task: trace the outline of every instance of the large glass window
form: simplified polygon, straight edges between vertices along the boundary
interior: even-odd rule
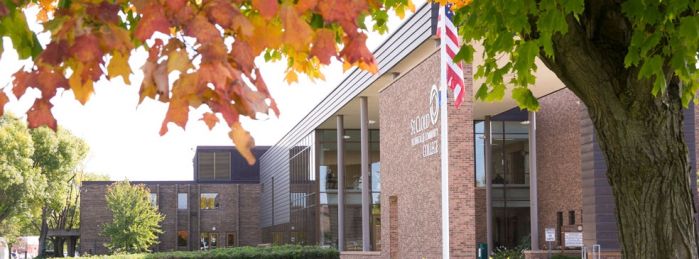
[[[178,209],[183,210],[188,209],[188,194],[186,193],[178,193]]]
[[[484,135],[485,121],[474,121],[474,133],[475,169],[475,183],[477,187],[485,187],[485,133]]]
[[[318,130],[319,143],[319,153],[320,205],[321,245],[329,245],[337,248],[338,237],[337,232],[337,193],[338,187],[337,166],[337,130]],[[362,178],[361,173],[361,155],[360,130],[345,130],[344,138],[345,184],[340,187],[345,189],[345,230],[345,249],[349,251],[356,250],[362,250],[361,205]],[[372,202],[370,224],[372,248],[376,250],[380,250],[380,166],[379,143],[380,136],[378,130],[370,130],[369,143],[370,172],[368,181],[370,182]]]
[[[290,233],[288,242],[296,244],[317,244],[317,191],[317,187],[315,164],[315,139],[313,134],[311,134],[289,149],[290,196]]]
[[[150,193],[149,199],[151,204],[151,206],[156,207],[158,207],[158,195],[155,193]]]
[[[493,240],[496,247],[502,246],[512,248],[525,241],[530,232],[529,181],[528,123],[519,121],[491,121],[491,133],[492,139],[491,148],[492,184],[493,212]],[[477,126],[476,132],[480,131]],[[479,160],[482,165],[483,160]]]
[[[218,193],[202,193],[200,197],[200,209],[204,210],[217,209],[219,208]]]

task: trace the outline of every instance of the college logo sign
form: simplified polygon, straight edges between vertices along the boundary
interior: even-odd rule
[[[437,138],[438,134],[437,122],[439,118],[439,92],[435,84],[431,88],[428,96],[429,100],[429,104],[428,111],[419,115],[418,115],[410,120],[411,146],[421,146],[420,150],[423,158],[437,154],[439,150],[439,142]]]

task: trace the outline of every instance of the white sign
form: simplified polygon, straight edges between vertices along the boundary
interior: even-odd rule
[[[426,157],[434,155],[439,152],[439,140],[437,137],[439,132],[436,124],[439,118],[439,93],[435,84],[433,85],[429,96],[429,111],[410,120],[411,146],[421,146],[422,157]]]
[[[565,232],[564,235],[565,247],[582,247],[583,245],[583,233],[581,232]]]
[[[556,241],[555,228],[546,228],[545,231],[545,237],[547,242],[552,242]]]

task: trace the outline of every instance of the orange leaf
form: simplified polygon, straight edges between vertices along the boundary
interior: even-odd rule
[[[3,116],[4,112],[4,106],[9,102],[9,98],[8,97],[4,92],[0,92],[0,116]]]
[[[169,34],[169,29],[170,25],[161,6],[154,1],[148,4],[143,10],[139,10],[143,15],[141,21],[136,25],[135,34],[136,38],[144,42],[148,39],[157,31],[165,34]]]
[[[311,55],[317,57],[321,63],[326,65],[330,64],[331,58],[337,55],[337,49],[335,39],[335,34],[332,30],[326,29],[321,29],[316,32],[316,38],[313,44],[311,51]]]
[[[179,99],[174,99],[169,102],[169,106],[164,120],[161,127],[160,134],[161,136],[167,133],[168,129],[167,125],[170,121],[181,127],[182,127],[184,130],[188,119],[189,107],[187,101],[182,98],[177,98]]]
[[[285,81],[289,84],[290,84],[294,83],[298,81],[298,77],[297,73],[293,70],[288,70],[285,77]]]
[[[205,123],[208,127],[211,130],[219,121],[218,117],[214,114],[209,112],[205,112],[207,113],[204,113],[202,118],[200,119],[205,122]]]
[[[245,158],[247,162],[251,165],[255,164],[256,160],[254,156],[251,151],[255,144],[253,139],[249,132],[243,129],[239,122],[237,122],[231,125],[231,131],[229,132],[229,136],[233,141],[237,149],[241,155]]]
[[[84,105],[89,99],[94,90],[93,85],[93,81],[88,78],[83,78],[84,66],[82,63],[77,63],[77,64],[69,80],[70,87],[73,91],[75,97],[80,103]]]
[[[57,123],[54,117],[51,112],[51,109],[53,106],[48,99],[42,99],[37,99],[30,109],[27,113],[27,119],[29,128],[36,128],[42,126],[47,126],[55,131],[57,128]]]
[[[284,26],[284,31],[283,38],[284,42],[299,51],[305,50],[312,40],[313,32],[311,28],[306,21],[299,17],[292,5],[284,4],[281,9],[280,17]]]
[[[261,15],[266,18],[268,19],[273,18],[276,14],[279,7],[277,0],[252,0],[252,4],[254,8],[258,9]]]
[[[282,39],[282,28],[280,23],[274,22],[269,22],[265,21],[262,17],[258,16],[254,16],[250,18],[250,20],[254,27],[254,32],[250,38],[246,40],[250,45],[253,50],[253,53],[259,53],[263,50],[267,48],[277,48],[281,45]]]
[[[311,10],[315,8],[318,0],[299,0],[296,5],[295,8],[297,12],[297,13],[301,14],[308,10]]]
[[[174,50],[168,53],[167,68],[167,72],[168,74],[173,71],[177,70],[183,73],[187,71],[188,69],[192,67],[191,62],[188,55],[186,51],[182,49]]]
[[[225,28],[230,26],[232,22],[234,16],[240,15],[240,12],[235,8],[229,2],[221,0],[212,0],[207,3],[205,7],[209,19]]]
[[[357,20],[360,14],[368,10],[367,0],[324,0],[319,2],[317,8],[325,21],[332,22],[338,22],[349,36],[356,34],[358,29]]]

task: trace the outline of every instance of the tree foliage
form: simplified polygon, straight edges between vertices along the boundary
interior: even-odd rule
[[[139,103],[149,98],[170,104],[159,134],[166,134],[170,122],[184,128],[188,120],[188,109],[205,105],[211,110],[202,118],[209,127],[217,124],[219,115],[231,129],[229,136],[251,164],[255,160],[248,149],[255,144],[249,134],[239,123],[239,115],[255,118],[272,110],[278,117],[279,111],[255,61],[258,56],[268,61],[285,58],[287,62],[286,79],[290,82],[296,81],[299,73],[306,74],[312,79],[321,79],[320,66],[329,64],[333,58],[344,63],[345,67],[354,66],[373,72],[377,70],[374,58],[366,46],[367,19],[373,22],[372,30],[385,32],[389,9],[400,15],[415,8],[409,0],[330,0],[326,1],[310,0],[205,0],[189,1],[185,0],[135,1],[78,0],[43,1],[9,0],[0,3],[0,35],[9,37],[20,57],[33,59],[33,66],[24,68],[14,74],[12,93],[20,99],[29,87],[37,89],[42,93],[27,113],[30,128],[47,125],[56,130],[57,123],[51,111],[53,105],[50,101],[60,89],[72,91],[77,101],[85,105],[93,92],[93,83],[103,78],[113,80],[119,76],[128,85],[133,69],[128,62],[134,48],[145,48],[148,52],[147,61],[142,66],[144,77],[140,87]],[[43,47],[29,28],[23,10],[36,5],[40,10],[38,17],[47,33],[51,33],[51,41]],[[9,100],[5,93],[0,93],[0,108]]]
[[[104,225],[102,235],[109,238],[109,242],[104,245],[113,253],[135,253],[149,251],[147,250],[158,242],[158,235],[162,233],[160,224],[165,217],[158,212],[157,207],[153,206],[150,201],[150,190],[143,185],[132,185],[126,180],[122,181],[116,182],[109,187],[106,194],[107,205],[112,213],[112,222]]]
[[[27,214],[35,213],[38,205],[43,197],[43,191],[46,186],[46,178],[41,175],[39,170],[33,166],[32,156],[34,153],[34,147],[32,138],[26,125],[13,116],[8,115],[0,117],[0,173],[0,217],[0,225],[6,226],[1,229],[0,236],[13,231],[10,227],[18,224],[17,220],[9,220],[15,217],[26,218]]]
[[[538,109],[538,104],[528,87],[534,84],[536,79],[532,73],[538,69],[534,59],[539,55],[553,59],[566,57],[554,57],[555,42],[551,38],[565,36],[568,32],[570,22],[585,28],[590,32],[599,24],[582,22],[580,18],[584,11],[595,12],[602,4],[594,5],[593,1],[577,0],[564,1],[552,0],[532,0],[510,1],[494,0],[496,1],[475,1],[464,8],[459,8],[456,13],[456,24],[459,28],[459,33],[465,42],[481,42],[485,50],[483,55],[484,63],[478,67],[474,77],[484,79],[484,84],[479,86],[476,97],[481,100],[490,101],[502,99],[505,93],[506,86],[513,86],[512,96],[522,108],[534,110]],[[628,30],[628,34],[615,40],[626,47],[617,49],[619,55],[624,55],[624,65],[628,68],[639,68],[638,79],[653,80],[652,94],[656,96],[665,94],[669,81],[676,77],[682,82],[681,96],[684,106],[688,105],[699,88],[699,74],[697,67],[699,44],[699,2],[691,0],[679,1],[653,1],[629,0],[619,4],[620,12],[615,14],[610,10],[608,15],[624,15],[625,23],[615,30],[621,31]],[[465,45],[458,54],[458,59],[471,62],[473,58],[474,50],[473,46]]]
[[[68,207],[74,207],[74,201],[77,194],[73,184],[77,173],[76,169],[85,157],[87,152],[87,146],[84,142],[67,131],[60,129],[55,132],[45,127],[29,129],[26,124],[9,114],[0,117],[0,185],[0,235],[43,234],[49,228],[54,228],[66,222],[71,228],[76,225],[59,219],[58,215]]]

